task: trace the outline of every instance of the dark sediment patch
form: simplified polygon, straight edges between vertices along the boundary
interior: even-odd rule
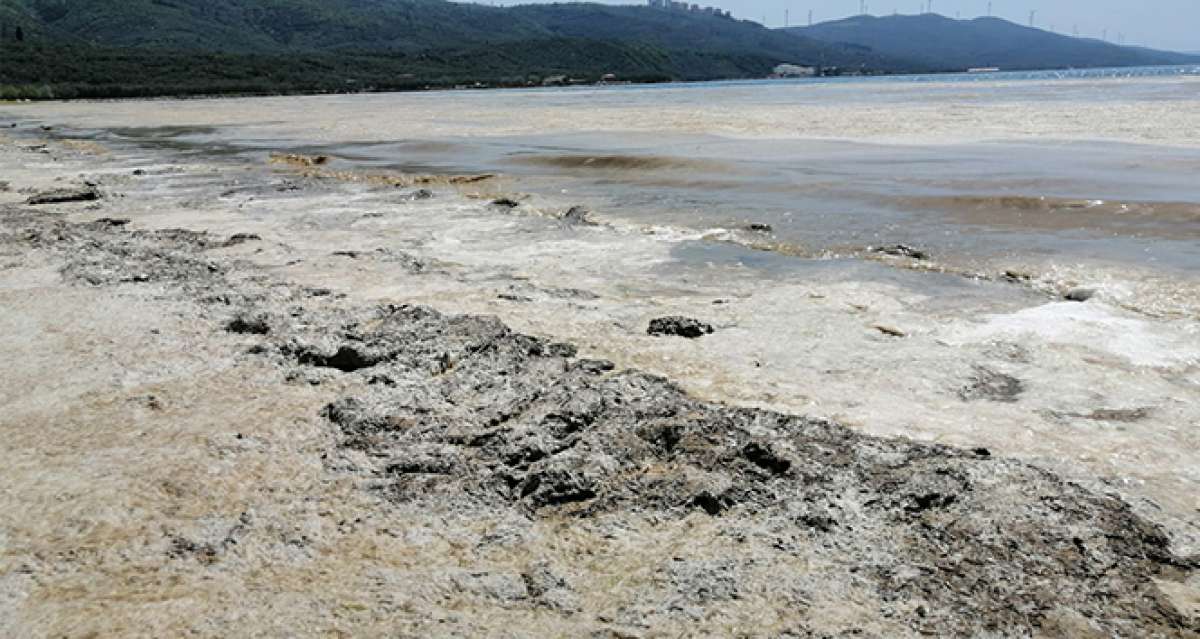
[[[1146,419],[1154,411],[1149,406],[1127,409],[1101,408],[1086,413],[1072,412],[1050,412],[1051,417],[1070,419],[1070,418],[1101,422],[1124,423],[1135,423]]]
[[[620,522],[651,516],[663,521],[700,517],[746,533],[734,551],[702,561],[675,560],[661,577],[679,593],[679,601],[659,613],[701,629],[704,621],[690,607],[739,598],[760,586],[746,581],[750,564],[820,557],[803,576],[816,588],[873,592],[870,605],[895,633],[952,636],[1030,636],[1065,614],[1099,636],[1195,636],[1200,626],[1167,603],[1154,581],[1184,579],[1197,568],[1174,556],[1162,531],[1115,497],[1097,494],[1035,467],[979,451],[865,436],[830,421],[696,401],[666,379],[635,371],[613,372],[612,363],[578,359],[574,347],[514,332],[494,317],[446,315],[425,307],[404,305],[348,306],[323,298],[263,293],[284,288],[229,260],[210,264],[201,248],[216,239],[64,223],[51,216],[41,220],[0,215],[0,242],[61,251],[73,281],[108,286],[142,273],[228,318],[231,312],[270,327],[255,351],[287,370],[329,367],[366,381],[328,404],[323,413],[343,446],[384,462],[358,468],[365,486],[406,507],[465,513],[503,508],[532,520],[610,521],[613,535],[623,535]],[[536,564],[502,585],[513,592],[496,606],[531,605],[551,614],[571,615],[581,605],[575,593],[591,574],[583,563],[567,570]],[[1003,399],[1020,393],[1019,380],[979,368],[964,398]],[[183,539],[172,549],[174,555],[212,557],[222,541]],[[827,635],[832,619],[793,629],[797,636]],[[480,587],[477,578],[461,587]]]
[[[492,201],[489,205],[500,209],[509,210],[517,208],[522,205],[521,203],[511,198],[500,198]]]
[[[719,170],[729,168],[718,162],[668,156],[644,155],[527,155],[514,158],[518,163],[547,167],[575,170],[612,171],[697,170]]]
[[[984,400],[1009,403],[1017,401],[1024,388],[1023,382],[1017,378],[982,366],[977,366],[969,379],[958,391],[959,397],[965,401]]]
[[[415,256],[409,253],[381,247],[370,251],[356,250],[342,250],[333,252],[332,256],[354,259],[366,259],[383,262],[398,264],[407,271],[414,273],[421,273],[429,269],[431,265],[429,261]]]
[[[930,256],[926,251],[902,244],[896,244],[874,247],[868,247],[869,252],[898,257],[906,257],[917,260],[927,260]]]

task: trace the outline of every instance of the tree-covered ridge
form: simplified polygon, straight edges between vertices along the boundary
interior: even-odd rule
[[[985,67],[996,67],[1009,70],[1167,65],[1200,62],[1199,56],[1121,46],[1095,39],[1077,38],[1019,25],[997,18],[979,18],[971,20],[956,20],[933,14],[879,17],[861,16],[804,27],[790,28],[786,32],[826,42],[865,47],[882,56],[904,58],[922,66],[948,71]]]
[[[693,80],[766,76],[775,65],[785,62],[881,71],[903,71],[911,65],[856,48],[825,44],[721,16],[629,6],[620,7],[577,3],[499,8],[434,0],[35,0],[0,0],[0,23],[9,34],[0,43],[3,54],[0,71],[0,95],[46,97],[228,92],[327,91],[365,88],[390,89],[482,83],[525,86],[555,73],[588,80],[615,73],[621,80]],[[20,44],[10,34],[19,25],[28,35]]]

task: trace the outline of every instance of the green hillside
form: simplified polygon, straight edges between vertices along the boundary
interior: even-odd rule
[[[912,66],[856,47],[828,44],[767,29],[754,23],[701,13],[577,3],[503,8],[429,0],[39,0],[0,0],[0,23],[6,36],[0,42],[0,96],[73,97],[241,92],[334,91],[353,89],[394,89],[476,83],[522,85],[556,73],[591,80],[609,72],[633,81],[764,77],[774,65],[785,62],[879,71],[902,71]],[[13,33],[20,26],[25,40],[16,43]]]

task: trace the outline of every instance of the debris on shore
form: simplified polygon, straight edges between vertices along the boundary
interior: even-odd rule
[[[29,205],[41,205],[95,201],[100,199],[101,194],[94,186],[84,186],[84,187],[56,189],[39,193],[28,198],[26,202]]]
[[[902,244],[894,244],[875,247],[868,247],[868,252],[882,254],[897,257],[905,257],[920,261],[929,259],[930,255],[926,251]]]
[[[325,155],[307,155],[291,153],[272,153],[270,156],[270,163],[285,164],[300,167],[313,167],[327,165],[330,161],[330,157]]]
[[[592,217],[591,213],[587,208],[580,206],[573,206],[561,215],[559,219],[567,224],[585,226],[596,226],[597,222]]]
[[[713,333],[714,329],[711,325],[692,318],[676,316],[651,319],[647,333],[653,336],[675,336],[696,339]]]

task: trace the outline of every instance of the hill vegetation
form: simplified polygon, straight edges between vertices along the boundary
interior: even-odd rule
[[[861,16],[804,27],[785,29],[789,33],[825,42],[863,47],[880,56],[908,59],[916,65],[946,71],[985,67],[996,67],[1007,70],[1168,65],[1200,62],[1197,56],[1133,47],[1120,46],[1098,40],[1075,38],[1015,24],[998,18],[979,18],[971,20],[956,20],[934,14],[878,17]]]
[[[563,4],[503,8],[427,0],[21,0],[0,0],[0,97],[58,98],[217,93],[260,93],[306,91],[388,90],[477,84],[524,86],[558,74],[590,81],[609,73],[629,81],[694,80],[766,76],[774,65],[784,62],[881,71],[903,71],[908,64],[855,47],[828,44],[767,29],[754,23],[697,12],[666,11],[647,7]],[[13,36],[18,26],[24,33],[21,43]]]

